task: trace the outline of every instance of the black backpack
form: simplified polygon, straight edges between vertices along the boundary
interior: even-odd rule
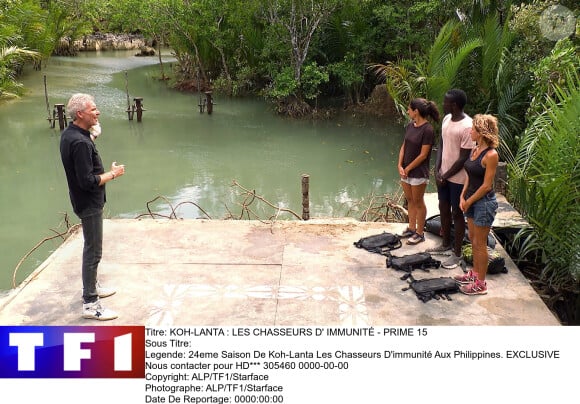
[[[402,245],[402,243],[399,236],[388,232],[382,232],[384,233],[364,237],[353,243],[356,247],[365,249],[370,252],[377,253],[382,255],[386,255],[389,251],[400,248]]]
[[[400,257],[394,256],[389,253],[387,254],[386,265],[387,268],[391,268],[409,273],[416,269],[421,269],[425,271],[429,271],[429,268],[439,268],[441,264],[441,261],[432,258],[431,254],[427,252],[420,252]]]
[[[497,250],[491,249],[488,245],[487,249],[488,257],[488,263],[487,274],[493,274],[508,273],[505,260]],[[473,253],[471,244],[467,244],[462,247],[462,255],[467,264],[473,264]]]
[[[441,236],[441,223],[440,216],[441,215],[437,214],[426,219],[424,229],[425,231],[438,236]],[[488,236],[487,243],[490,248],[495,248],[496,244],[496,240],[491,233]],[[465,234],[463,242],[464,244],[469,242],[467,224],[465,227]],[[454,245],[454,238],[455,240],[454,231],[454,226],[452,222],[451,233],[451,245]]]
[[[426,279],[416,280],[409,274],[409,286],[403,288],[403,291],[410,289],[414,290],[418,299],[425,303],[432,299],[440,300],[440,299],[452,301],[450,294],[457,293],[459,289],[457,282],[451,277],[428,278]]]

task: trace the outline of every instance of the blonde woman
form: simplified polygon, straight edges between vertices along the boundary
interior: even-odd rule
[[[471,133],[471,139],[477,143],[464,165],[467,174],[460,200],[460,207],[467,219],[469,238],[472,244],[473,252],[473,269],[465,274],[455,277],[456,281],[462,284],[460,288],[461,292],[470,295],[487,294],[486,276],[488,264],[487,239],[498,208],[496,197],[493,188],[494,179],[499,159],[499,156],[496,149],[499,143],[498,121],[494,116],[478,114],[473,119]]]

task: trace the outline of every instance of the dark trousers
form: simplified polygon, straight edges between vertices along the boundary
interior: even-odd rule
[[[82,225],[84,241],[82,264],[83,299],[84,303],[90,303],[98,300],[97,288],[97,269],[102,256],[103,228],[103,209],[88,209],[79,215]]]
[[[466,228],[464,215],[460,208],[460,198],[463,188],[463,184],[459,184],[448,182],[438,188],[439,207],[441,223],[441,230],[443,241],[443,245],[451,246],[451,228],[453,223],[454,231],[454,242],[453,249],[456,256],[461,256],[461,250],[465,234],[465,228]]]

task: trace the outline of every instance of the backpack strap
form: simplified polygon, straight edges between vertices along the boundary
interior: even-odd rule
[[[392,263],[393,256],[392,255],[389,250],[384,255],[386,258],[386,267],[389,268],[391,267]]]
[[[387,247],[377,247],[372,250],[368,250],[370,251],[381,255],[386,256],[390,255],[390,251],[393,250],[398,249],[402,247],[402,243],[400,239],[397,239],[396,243],[394,245]]]
[[[407,273],[400,278],[402,280],[407,281],[407,286],[403,288],[402,287],[402,291],[406,291],[410,289],[411,288],[411,284],[416,281],[413,277],[411,272]]]
[[[397,241],[397,242],[393,248],[391,249],[397,249],[402,247],[402,243],[400,239],[400,237]]]
[[[439,300],[438,296],[436,294],[432,293],[424,293],[422,294],[417,294],[417,297],[424,303],[425,303],[434,298],[438,300]]]

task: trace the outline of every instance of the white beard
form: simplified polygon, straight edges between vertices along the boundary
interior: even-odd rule
[[[94,140],[100,135],[102,131],[101,128],[100,123],[97,122],[97,123],[90,128],[89,129],[90,135],[92,140]]]

